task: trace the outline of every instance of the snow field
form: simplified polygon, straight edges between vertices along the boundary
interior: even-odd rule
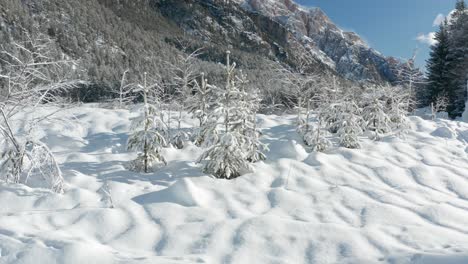
[[[363,138],[362,149],[352,150],[335,147],[324,153],[308,153],[294,129],[294,116],[259,116],[259,125],[263,133],[262,141],[269,144],[268,160],[254,164],[255,172],[230,181],[218,180],[201,173],[201,165],[194,163],[203,150],[191,144],[181,150],[164,149],[168,165],[154,173],[140,174],[125,170],[125,163],[136,156],[125,151],[131,119],[137,111],[101,109],[89,104],[58,113],[66,122],[42,125],[37,132],[57,155],[67,184],[65,193],[61,195],[33,186],[0,184],[0,263],[332,263],[468,263],[468,145],[468,123],[442,120],[429,121],[416,117],[410,118],[413,129],[405,138],[386,137],[377,143]],[[110,187],[115,208],[109,208],[99,189],[107,182]],[[186,117],[183,124],[186,128],[194,126],[197,122]],[[18,122],[35,113],[25,112]]]

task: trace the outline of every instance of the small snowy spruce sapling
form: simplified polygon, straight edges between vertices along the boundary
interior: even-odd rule
[[[175,87],[175,95],[171,98],[171,102],[178,101],[177,110],[178,114],[176,115],[177,129],[175,135],[169,135],[168,140],[172,145],[179,149],[183,148],[190,138],[187,132],[183,131],[181,128],[182,111],[186,109],[188,110],[191,105],[186,103],[192,96],[193,88],[196,83],[196,79],[198,74],[196,70],[196,64],[197,58],[200,54],[200,50],[196,50],[191,53],[187,53],[188,45],[181,42],[182,52],[177,54],[175,58],[175,63],[172,63],[170,68],[173,76],[173,84]],[[169,112],[168,122],[169,130],[171,129],[170,124],[171,117],[170,116],[172,108],[172,102],[169,106]]]
[[[306,145],[312,147],[312,151],[322,152],[326,150],[332,146],[332,144],[330,140],[326,137],[327,131],[323,129],[323,127],[322,123],[323,123],[321,115],[319,113],[317,125],[314,129],[310,129],[304,136],[304,141]]]
[[[365,126],[367,130],[371,132],[371,139],[378,140],[385,134],[391,132],[391,122],[390,118],[387,113],[385,105],[385,101],[382,100],[382,95],[374,90],[367,94],[368,100],[365,100],[369,103],[363,108],[363,118],[365,122]]]
[[[435,102],[431,103],[431,116],[432,120],[435,120],[437,116],[437,113],[442,112],[447,110],[448,102],[449,102],[448,98],[445,94],[441,94],[436,97]]]
[[[249,86],[249,82],[246,75],[240,70],[235,77],[235,87],[238,87],[238,94],[235,108],[233,110],[235,118],[233,129],[242,135],[241,139],[244,151],[245,151],[247,160],[254,163],[261,160],[266,160],[266,155],[262,152],[268,150],[268,146],[260,141],[260,137],[261,133],[257,126],[257,113],[260,107],[261,100],[257,90],[253,89]]]
[[[200,160],[207,160],[204,168],[204,172],[212,174],[217,178],[226,179],[232,179],[240,176],[245,171],[250,171],[250,166],[245,159],[244,154],[242,151],[242,147],[238,141],[239,135],[236,135],[236,132],[226,132],[220,139],[218,143],[210,148],[201,155]]]
[[[178,149],[181,149],[185,147],[186,143],[190,140],[190,136],[187,132],[183,130],[181,126],[182,118],[182,110],[183,108],[181,104],[178,104],[178,109],[179,107],[177,118],[177,131],[171,140],[171,144]]]
[[[345,111],[341,114],[339,118],[340,126],[337,133],[338,133],[340,146],[352,149],[356,149],[361,147],[359,140],[359,135],[363,134],[363,131],[360,125],[361,121],[361,117],[359,114],[359,108],[354,101],[346,101],[344,104],[344,109]]]
[[[134,84],[132,83],[127,83],[127,75],[129,71],[128,69],[123,72],[122,77],[120,83],[119,90],[116,92],[118,96],[118,108],[122,109],[123,108],[135,100],[135,96],[133,94]]]
[[[231,65],[230,60],[230,53],[228,50],[227,55],[227,70],[226,85],[224,90],[218,89],[219,99],[211,114],[214,130],[218,132],[217,124],[218,120],[222,121],[224,131],[221,137],[215,144],[205,151],[199,159],[200,162],[205,161],[204,171],[213,175],[218,178],[231,179],[240,176],[243,172],[250,171],[250,166],[246,158],[242,143],[245,137],[238,131],[238,125],[241,121],[236,114],[238,110],[236,105],[239,94],[239,90],[235,85],[234,78],[235,64]]]
[[[279,65],[278,76],[280,76],[280,81],[285,87],[284,91],[282,91],[284,97],[292,105],[296,108],[297,112],[297,121],[296,119],[297,132],[303,135],[306,131],[306,117],[303,115],[304,107],[307,102],[305,99],[310,97],[312,92],[312,84],[317,77],[309,72],[312,62],[313,55],[307,50],[303,49],[298,51],[299,56],[295,58],[297,64],[295,69]]]
[[[388,99],[387,111],[388,111],[391,122],[392,129],[396,134],[401,135],[406,133],[410,126],[407,116],[410,103],[410,95],[407,90],[399,86],[391,87],[391,86],[384,87],[386,95]]]
[[[259,161],[266,160],[266,156],[264,152],[269,150],[268,146],[260,141],[261,132],[257,129],[256,118],[256,113],[254,112],[252,117],[254,121],[251,128],[247,129],[245,133],[246,141],[245,147],[246,151],[246,159],[250,162],[254,163]]]
[[[142,117],[138,118],[134,120],[134,131],[129,137],[127,146],[128,150],[138,152],[138,158],[130,163],[130,169],[135,171],[148,173],[153,170],[158,166],[162,164],[166,165],[166,161],[162,155],[162,148],[167,144],[164,137],[157,128],[162,122],[155,106],[148,102],[148,98],[149,88],[147,84],[147,75],[145,72],[144,77],[144,84],[140,88],[144,101]]]
[[[226,100],[227,89],[211,85],[209,89],[210,95],[205,98],[208,101],[205,101],[206,105],[206,117],[201,124],[198,133],[195,143],[197,146],[206,147],[210,147],[219,142],[220,136],[223,132],[223,127],[224,118],[226,115],[226,104],[229,100]]]
[[[211,96],[212,94],[213,86],[209,84],[206,78],[204,73],[202,73],[200,83],[196,82],[194,84],[194,95],[188,97],[185,102],[188,112],[195,118],[199,120],[199,126],[198,130],[194,139],[197,146],[201,146],[205,140],[205,135],[209,130],[205,125],[208,119],[209,110],[212,104],[212,100]]]

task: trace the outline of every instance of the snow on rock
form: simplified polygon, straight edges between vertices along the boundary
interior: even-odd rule
[[[447,127],[439,127],[431,133],[432,136],[444,138],[451,139],[456,138],[456,132]]]
[[[73,125],[67,123],[45,124],[38,129],[38,134],[50,139],[51,144],[68,135],[72,139],[60,141],[54,148],[67,184],[65,194],[56,194],[45,189],[0,183],[0,263],[105,263],[308,263],[312,264],[343,263],[448,263],[461,264],[468,263],[468,163],[467,142],[460,136],[468,130],[468,124],[456,121],[440,120],[433,121],[410,117],[412,130],[402,138],[390,137],[377,142],[363,139],[361,149],[330,148],[326,153],[308,153],[296,133],[293,116],[258,115],[263,142],[271,145],[267,160],[254,164],[255,171],[230,181],[213,179],[201,172],[196,160],[203,150],[189,143],[183,150],[169,148],[163,151],[169,165],[153,173],[143,174],[127,171],[124,165],[136,155],[125,151],[125,145],[134,111],[102,109],[92,105],[84,105],[58,114],[63,120],[74,118]],[[115,208],[110,209],[99,189],[107,182]],[[196,121],[187,119],[181,124],[185,128],[191,128]]]

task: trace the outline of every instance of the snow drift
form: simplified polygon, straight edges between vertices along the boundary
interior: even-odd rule
[[[468,147],[464,137],[468,132],[468,123],[441,120],[429,121],[416,117],[410,118],[413,129],[403,138],[385,137],[377,143],[363,138],[362,149],[356,150],[333,148],[324,153],[308,153],[296,136],[293,116],[258,116],[264,143],[270,143],[269,160],[254,164],[255,172],[230,181],[214,179],[202,173],[195,161],[204,150],[190,144],[183,149],[163,149],[169,165],[151,174],[142,174],[126,171],[125,163],[135,158],[135,154],[126,152],[124,146],[128,137],[130,118],[136,116],[134,111],[101,109],[88,105],[61,112],[62,117],[74,118],[69,124],[45,124],[38,132],[55,153],[63,171],[67,188],[64,194],[57,194],[47,190],[20,185],[0,184],[0,263],[468,263]],[[109,185],[115,208],[108,208],[99,190],[105,183]],[[185,127],[191,127],[196,122],[186,118]]]

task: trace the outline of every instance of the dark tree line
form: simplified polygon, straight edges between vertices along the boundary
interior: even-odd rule
[[[427,61],[428,79],[428,95],[430,103],[435,103],[443,97],[446,97],[448,101],[447,110],[449,117],[454,118],[461,116],[464,111],[467,96],[468,64],[468,10],[464,0],[458,0],[456,4],[456,8],[451,17],[447,18],[441,25],[435,37],[438,43],[431,47],[430,59]]]

